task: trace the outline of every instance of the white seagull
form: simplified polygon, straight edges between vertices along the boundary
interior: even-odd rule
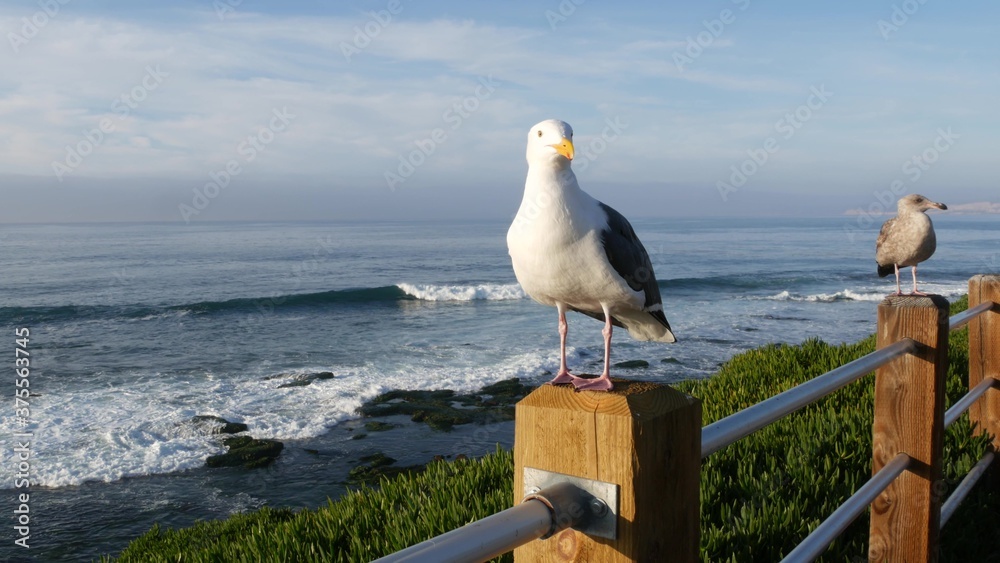
[[[932,208],[947,210],[947,205],[932,201],[921,195],[912,194],[899,199],[897,206],[897,216],[886,221],[883,225],[876,242],[876,252],[877,272],[880,277],[884,277],[895,271],[897,288],[896,295],[901,295],[899,267],[912,266],[913,289],[912,295],[927,295],[917,290],[917,264],[930,258],[936,248],[936,238],[931,219],[923,212]]]
[[[581,190],[571,166],[574,152],[572,127],[560,120],[546,120],[532,127],[528,135],[527,152],[528,170],[522,203],[506,236],[515,276],[525,292],[537,302],[557,308],[560,340],[560,369],[550,384],[572,383],[575,388],[606,391],[613,387],[610,377],[610,353],[613,325],[626,328],[631,336],[640,340],[673,343],[676,339],[664,314],[659,290],[649,257],[628,221],[620,213]],[[605,322],[603,332],[605,348],[603,373],[597,378],[581,378],[570,374],[566,364],[566,340],[568,329],[565,313],[571,309]]]

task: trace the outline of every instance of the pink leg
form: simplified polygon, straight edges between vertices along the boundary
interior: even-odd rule
[[[566,310],[565,305],[558,303],[557,308],[559,317],[558,326],[558,330],[560,337],[560,367],[556,376],[548,384],[574,383],[578,378],[570,374],[567,367],[566,356],[566,343],[568,331],[568,325],[565,315]]]
[[[610,358],[611,340],[613,328],[611,320],[611,315],[606,305],[602,305],[606,321],[605,326],[602,332],[604,339],[605,348],[603,372],[600,377],[593,379],[575,378],[574,385],[577,390],[584,390],[607,391],[612,389],[613,385],[610,379]]]
[[[895,294],[896,295],[902,295],[900,284],[899,266],[898,265],[894,265],[895,269],[896,280],[897,290]]]
[[[910,295],[925,296],[928,294],[918,291],[917,286],[917,265],[913,265],[911,271],[912,269],[913,287],[913,291]]]

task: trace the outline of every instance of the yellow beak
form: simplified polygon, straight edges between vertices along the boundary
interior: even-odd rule
[[[572,141],[564,137],[559,143],[551,145],[559,154],[563,156],[569,160],[573,160],[575,152],[574,151],[574,147]]]

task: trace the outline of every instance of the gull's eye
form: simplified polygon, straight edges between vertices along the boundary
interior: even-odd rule
[[[540,137],[542,137],[543,133],[541,130],[538,130],[537,132],[537,136]]]

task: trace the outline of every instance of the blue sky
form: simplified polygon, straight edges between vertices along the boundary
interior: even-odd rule
[[[190,1],[144,4],[118,1],[44,0],[37,2],[0,2],[0,27],[5,39],[0,58],[0,176],[6,202],[0,221],[161,221],[511,217],[523,188],[525,138],[531,124],[552,117],[572,124],[579,155],[575,166],[583,188],[631,216],[724,215],[838,215],[850,209],[877,210],[881,198],[919,192],[949,204],[999,200],[995,176],[1000,78],[999,4],[989,2],[893,1],[818,3],[738,0],[692,3],[527,2],[453,3],[423,1],[322,2]]]

